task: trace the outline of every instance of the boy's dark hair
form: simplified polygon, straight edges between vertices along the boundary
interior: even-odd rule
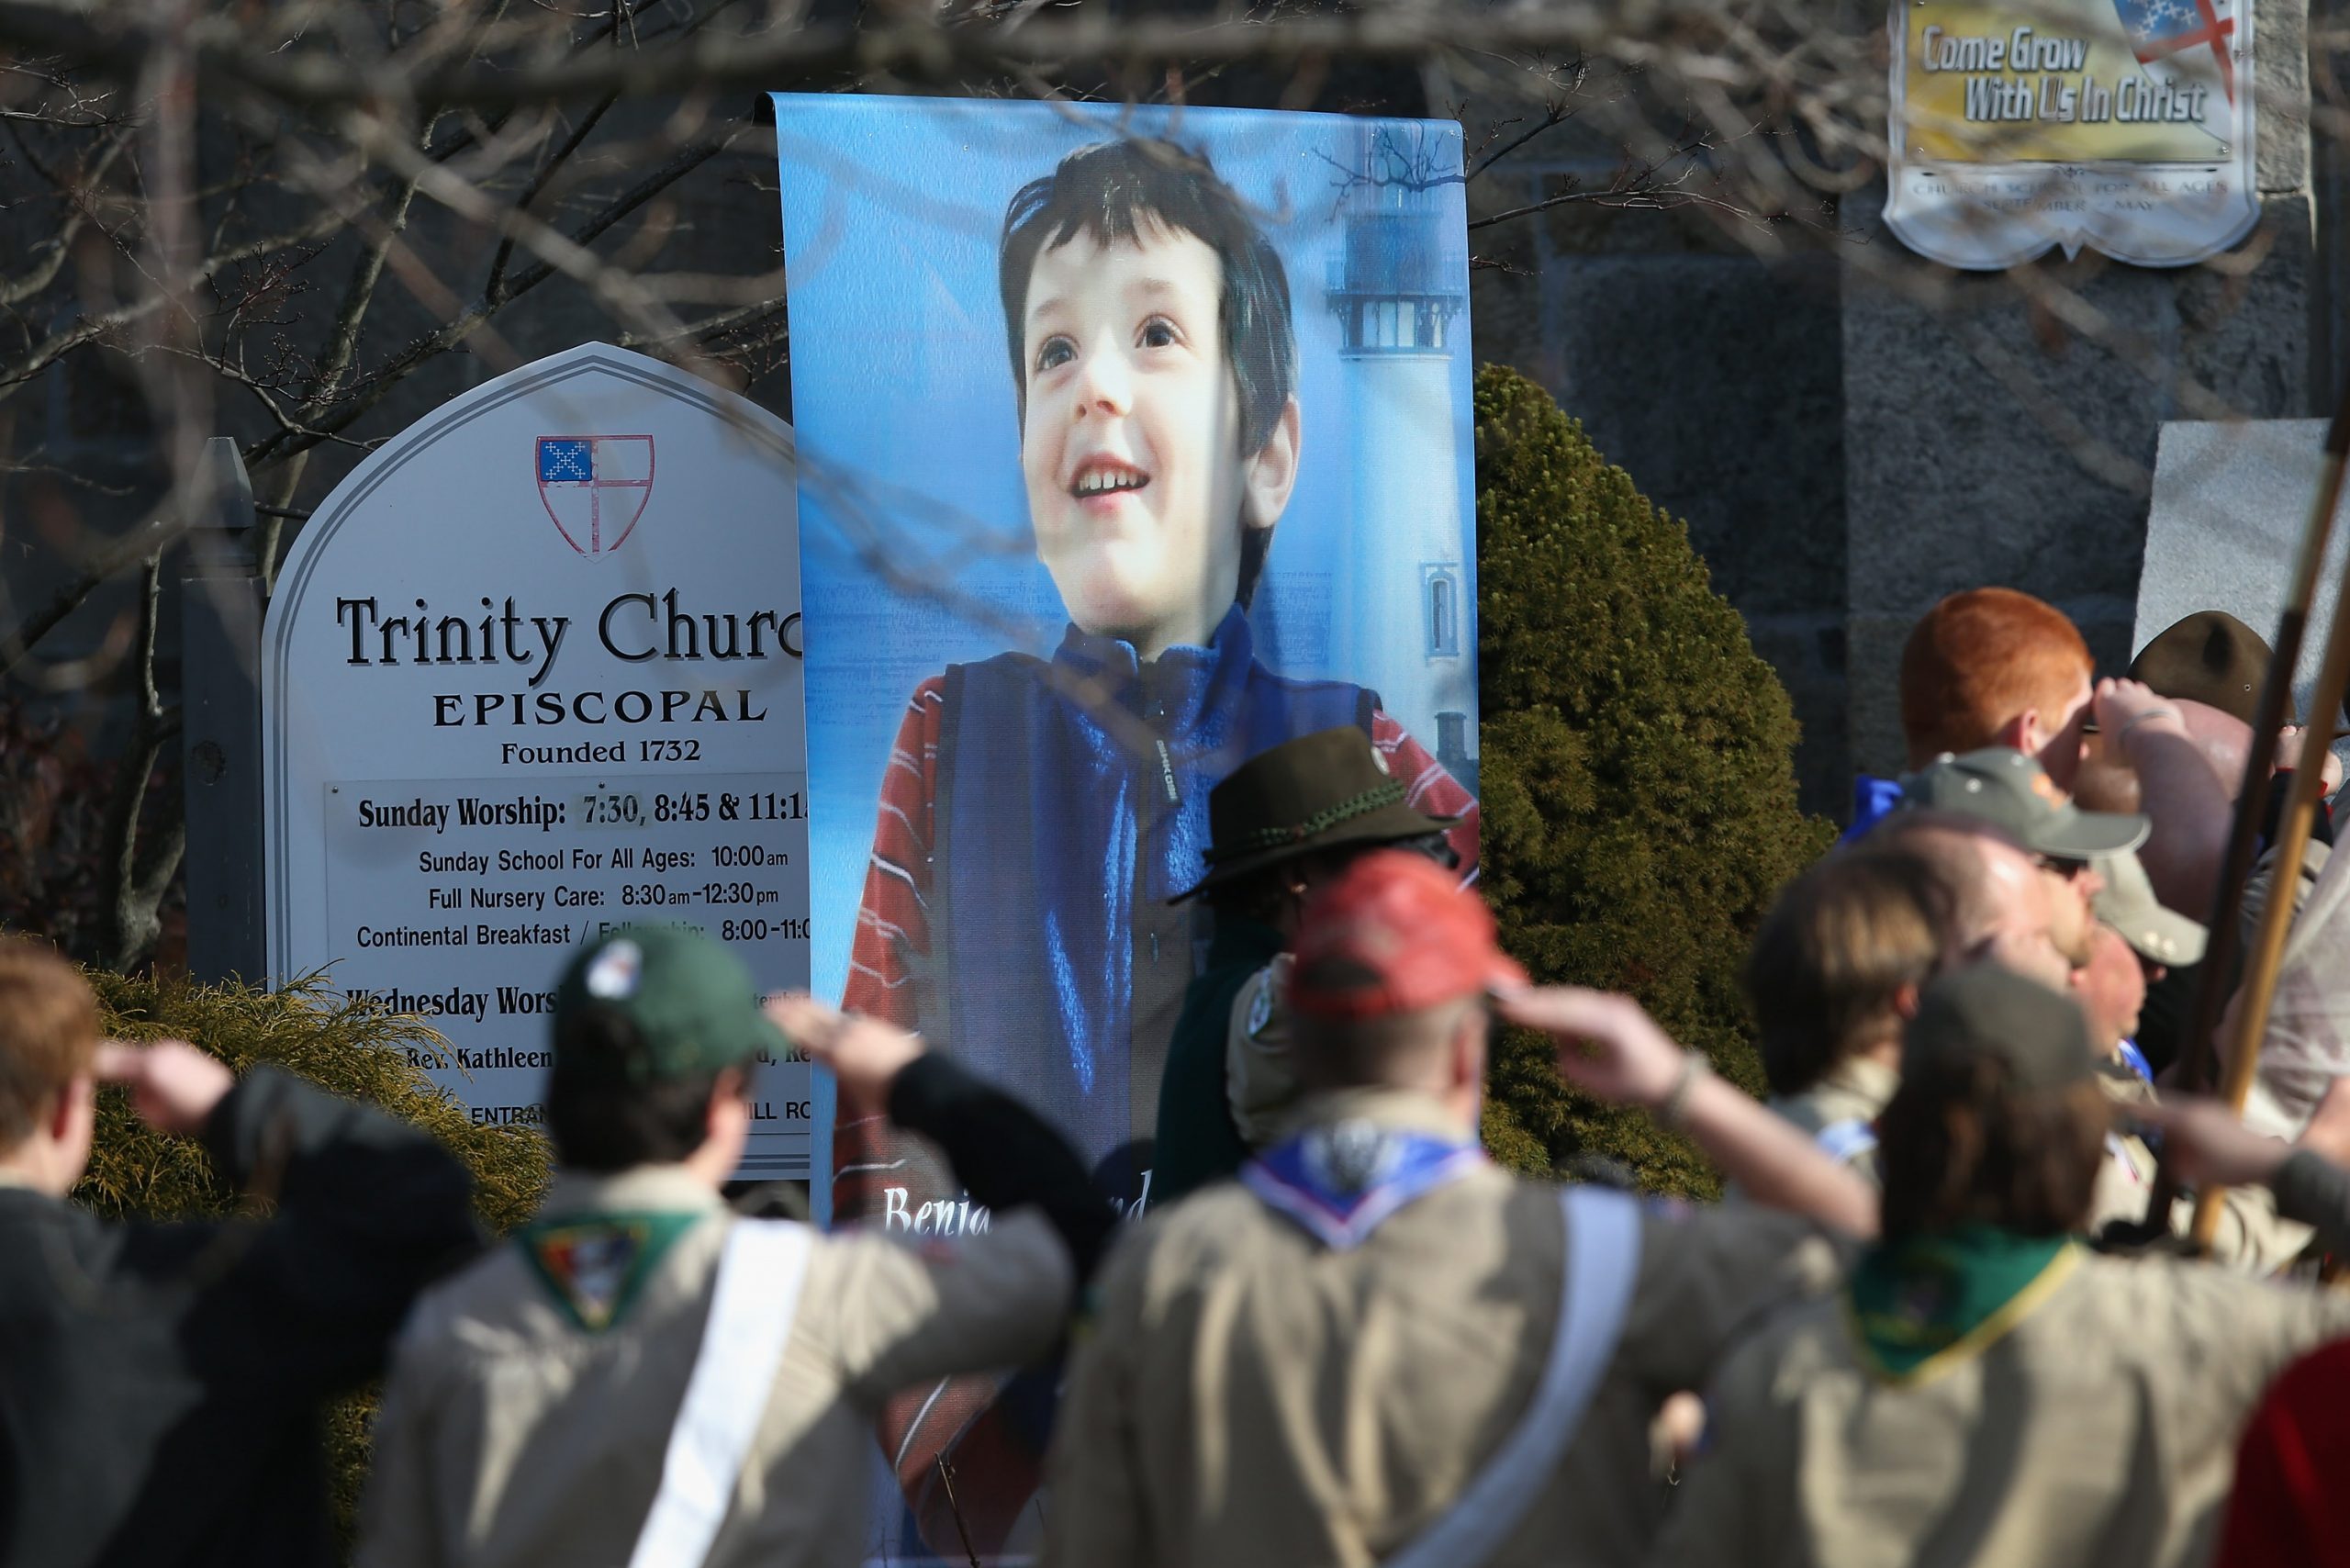
[[[1885,1183],[1881,1225],[1886,1240],[1897,1242],[1978,1223],[2042,1238],[2076,1232],[2087,1223],[2111,1119],[2109,1103],[2094,1080],[2054,1091],[2027,1092],[2014,1085],[2006,1063],[1990,1052],[1942,1058],[1906,1069],[1902,1086],[1878,1119],[1878,1163]]]
[[[558,1164],[592,1173],[614,1173],[638,1165],[679,1162],[699,1147],[707,1136],[707,1107],[722,1079],[733,1070],[630,1084],[577,1065],[636,1056],[633,1024],[615,1009],[590,1005],[566,1019],[557,1041],[545,1104],[547,1128]]]
[[[1039,253],[1086,232],[1101,246],[1134,241],[1150,221],[1194,236],[1216,252],[1222,264],[1221,336],[1238,403],[1241,455],[1261,451],[1295,390],[1297,356],[1289,286],[1281,258],[1254,224],[1239,197],[1217,176],[1204,154],[1159,139],[1123,139],[1079,149],[1064,158],[1053,173],[1023,185],[1007,207],[1000,246],[999,281],[1019,414],[1024,428],[1027,378],[1024,325],[1028,286]],[[1237,601],[1248,606],[1270,544],[1271,528],[1244,528]]]

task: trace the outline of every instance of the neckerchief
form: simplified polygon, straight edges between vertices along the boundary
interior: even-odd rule
[[[2143,1081],[2151,1083],[2154,1077],[2150,1062],[2133,1039],[2125,1038],[2118,1043],[2117,1055],[2134,1075]]]
[[[1265,1204],[1292,1219],[1333,1250],[1349,1250],[1369,1238],[1381,1223],[1415,1200],[1465,1175],[1485,1161],[1481,1147],[1355,1119],[1307,1129],[1274,1147],[1241,1169],[1240,1179]]]
[[[598,1334],[620,1320],[655,1263],[677,1238],[711,1215],[706,1211],[581,1215],[535,1222],[516,1232],[515,1240],[537,1277],[576,1327]]]
[[[2077,1262],[2078,1251],[2065,1237],[2029,1237],[1986,1226],[1966,1226],[1948,1233],[1867,1249],[1855,1268],[1847,1290],[1854,1324],[1866,1353],[1885,1373],[1905,1379],[1920,1374],[1930,1363],[1947,1354],[1970,1355],[1990,1345],[2027,1314]]]

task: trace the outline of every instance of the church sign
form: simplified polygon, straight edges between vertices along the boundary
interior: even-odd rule
[[[570,951],[608,928],[652,922],[697,925],[736,950],[764,990],[805,986],[809,971],[805,754],[792,432],[771,415],[669,365],[594,343],[524,366],[448,404],[372,454],[321,504],[290,552],[263,629],[262,666],[269,966],[281,981],[322,970],[333,988],[430,1022],[448,1048],[419,1060],[483,1123],[537,1123],[546,1070],[553,988]],[[803,1061],[768,1061],[756,1070],[745,1176],[804,1176],[809,1170],[809,1069]]]

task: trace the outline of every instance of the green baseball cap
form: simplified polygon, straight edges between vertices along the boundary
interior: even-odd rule
[[[1917,1013],[1904,1028],[1903,1075],[1921,1074],[1929,1066],[1958,1058],[1992,1055],[2004,1062],[2016,1087],[2028,1092],[2060,1090],[2091,1078],[2095,1058],[2085,1015],[2074,998],[1987,961],[1948,972],[1930,982],[1919,996]]]
[[[790,1051],[789,1041],[762,1010],[760,994],[746,968],[730,949],[701,933],[683,926],[645,924],[609,931],[584,946],[571,958],[556,989],[554,1033],[559,1053],[575,1020],[595,1009],[615,1015],[629,1026],[621,1030],[588,1030],[576,1036],[565,1068],[633,1085],[693,1078],[748,1061],[764,1048],[780,1060]],[[594,1060],[575,1059],[582,1051],[594,1051]]]
[[[2083,861],[2135,848],[2148,836],[2151,823],[2145,815],[2086,812],[2076,807],[2033,757],[2008,747],[1988,747],[1962,755],[1943,754],[1933,762],[1899,780],[1905,806],[1947,811],[1980,819],[1997,826],[2034,854]]]
[[[2209,934],[2206,925],[2160,904],[2148,875],[2135,852],[2124,851],[2091,862],[2105,885],[2091,900],[2092,912],[2141,956],[2160,965],[2177,967],[2199,963],[2205,954]]]

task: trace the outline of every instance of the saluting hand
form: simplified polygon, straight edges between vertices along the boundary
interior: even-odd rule
[[[769,1018],[815,1062],[834,1073],[844,1092],[863,1103],[875,1103],[885,1098],[895,1074],[924,1052],[922,1038],[873,1018],[844,1013],[805,992],[789,992],[770,999],[765,1008]]]
[[[1559,1043],[1557,1068],[1563,1079],[1602,1100],[1652,1108],[1662,1104],[1682,1077],[1684,1053],[1630,997],[1572,987],[1544,987],[1497,995],[1497,1011],[1508,1021],[1550,1034]]]
[[[108,1039],[100,1043],[92,1070],[100,1083],[118,1084],[129,1089],[135,1112],[150,1126],[166,1134],[189,1135],[200,1130],[236,1081],[232,1071],[217,1058],[181,1040],[165,1040],[144,1046]]]

